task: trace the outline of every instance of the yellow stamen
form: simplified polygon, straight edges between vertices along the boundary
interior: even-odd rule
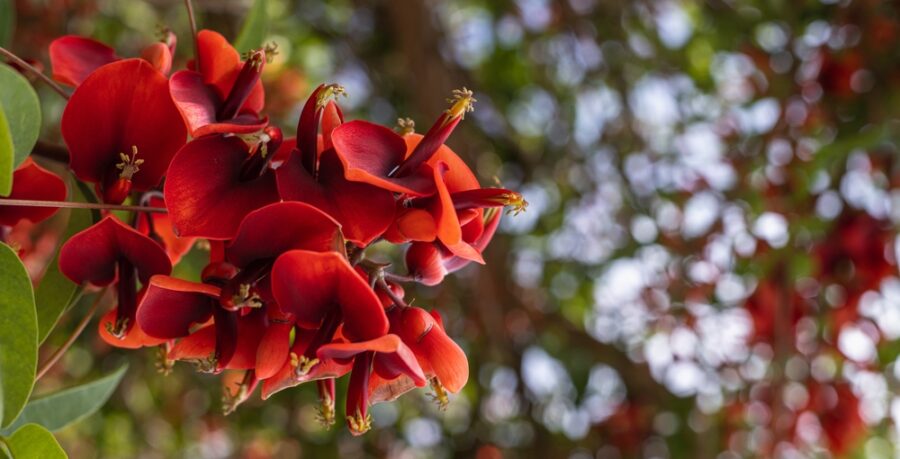
[[[228,415],[235,411],[238,406],[247,398],[247,393],[248,389],[246,385],[242,383],[239,386],[236,392],[232,393],[228,388],[223,388],[222,404],[223,415]]]
[[[292,351],[290,354],[290,361],[293,368],[294,366],[294,371],[295,377],[302,377],[309,373],[314,366],[319,363],[319,359],[316,358],[310,359],[304,355],[298,355]]]
[[[506,213],[516,215],[526,210],[529,204],[520,193],[515,192],[511,192],[503,194],[504,204],[511,207]]]
[[[404,136],[415,132],[415,122],[410,118],[398,118],[397,122],[397,126],[395,129],[400,135]]]
[[[464,87],[461,89],[452,90],[452,97],[446,100],[453,105],[446,111],[446,112],[452,120],[458,118],[464,119],[465,112],[466,113],[474,111],[474,103],[477,101],[474,97],[474,93],[466,88]]]
[[[264,304],[260,296],[255,292],[251,292],[251,285],[244,283],[245,284],[240,284],[238,293],[232,297],[233,303],[238,307],[244,307],[256,309],[257,308],[261,308]]]
[[[316,107],[319,110],[323,109],[331,99],[336,99],[340,96],[349,97],[344,87],[339,84],[329,84],[322,89],[317,96]]]
[[[168,351],[167,346],[164,344],[157,347],[157,358],[155,364],[155,366],[158,372],[164,375],[170,374],[173,368],[175,361],[168,358]]]
[[[129,318],[117,318],[114,323],[107,322],[105,325],[105,328],[108,333],[117,339],[124,340],[126,336],[126,330],[129,322]]]
[[[215,371],[217,364],[217,360],[214,354],[202,359],[198,359],[193,362],[195,365],[198,371],[205,373],[211,373]]]
[[[320,405],[318,409],[317,419],[325,429],[330,429],[335,423],[336,416],[335,413],[335,400],[326,394],[320,401]]]
[[[371,417],[368,413],[366,416],[362,416],[358,410],[355,415],[348,418],[349,429],[353,435],[361,435],[365,433],[371,429]]]
[[[433,394],[429,394],[432,399],[438,406],[441,411],[445,411],[449,403],[449,397],[446,390],[437,378],[433,377],[430,381],[431,388],[434,392]]]
[[[119,177],[127,180],[131,180],[134,174],[135,174],[140,170],[139,166],[144,163],[144,159],[137,159],[138,149],[134,144],[132,147],[132,153],[130,157],[126,154],[121,152],[119,154],[122,161],[115,166],[121,171]]]

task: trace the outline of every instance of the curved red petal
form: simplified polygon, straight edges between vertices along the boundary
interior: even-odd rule
[[[367,283],[356,273],[343,256],[335,252],[314,252],[302,250],[293,250],[281,255],[274,264],[271,275],[273,293],[278,303],[284,311],[295,314],[298,325],[308,328],[318,327],[328,311],[339,304],[343,313],[343,333],[348,339],[356,341],[370,339],[384,335],[388,329],[387,319],[379,300]]]
[[[205,84],[200,73],[188,70],[182,70],[172,75],[169,81],[169,90],[171,97],[192,137],[198,137],[196,131],[205,126],[216,122],[216,112],[221,100],[212,87]]]
[[[468,361],[464,352],[444,331],[440,326],[434,326],[418,342],[410,345],[417,357],[427,362],[434,374],[443,386],[452,393],[456,393],[464,387],[468,379],[469,373]]]
[[[248,112],[239,115],[227,121],[221,121],[204,125],[198,128],[192,135],[198,137],[214,134],[251,134],[261,131],[266,128],[269,122],[268,116],[261,118],[254,113]]]
[[[171,69],[173,56],[170,48],[165,43],[157,42],[145,47],[142,51],[140,57],[148,62],[158,71],[164,75],[168,75]]]
[[[484,251],[496,232],[503,212],[495,209],[488,217],[480,234],[471,245],[480,252]],[[447,273],[455,272],[469,264],[470,260],[454,256],[444,260],[443,264]]]
[[[130,349],[135,349],[147,346],[156,346],[164,343],[168,340],[154,338],[149,336],[138,326],[131,327],[127,334],[121,340],[108,332],[115,326],[117,315],[116,309],[112,309],[103,316],[98,324],[98,332],[102,340],[108,344],[114,347]]]
[[[438,229],[435,220],[430,213],[422,209],[408,209],[396,219],[397,230],[406,241],[421,241],[428,242],[433,241],[437,236]]]
[[[196,240],[194,237],[180,237],[175,234],[171,219],[167,213],[156,212],[158,213],[147,213],[141,218],[139,218],[137,228],[139,232],[149,234],[150,230],[148,219],[152,219],[152,227],[155,234],[162,243],[174,267],[181,259],[193,246]],[[153,207],[165,207],[164,199],[158,197],[154,197],[149,200],[149,205]]]
[[[78,86],[94,71],[104,65],[120,59],[116,54],[114,49],[102,43],[91,39],[73,35],[68,35],[56,39],[48,46],[53,78],[60,83],[71,86]]]
[[[424,285],[431,286],[439,284],[447,274],[440,251],[433,243],[415,242],[409,246],[405,258],[408,272]]]
[[[370,184],[386,190],[417,196],[424,196],[433,193],[434,188],[431,177],[424,174],[415,173],[404,177],[390,177],[391,172],[401,164],[407,152],[407,145],[403,138],[387,127],[365,121],[358,120],[345,123],[333,130],[331,138],[335,150],[344,166],[345,176],[348,180]]]
[[[290,348],[290,335],[293,325],[289,323],[272,323],[266,330],[257,350],[256,361],[256,374],[259,379],[267,379],[273,376],[283,367],[289,356]]]
[[[481,188],[477,178],[466,163],[458,155],[445,145],[442,145],[437,151],[426,163],[433,167],[442,162],[447,165],[448,170],[444,175],[444,180],[450,193],[454,193],[474,189]],[[423,137],[418,134],[410,134],[403,137],[410,151],[416,147]]]
[[[191,282],[167,276],[157,276],[152,277],[143,298],[138,306],[136,317],[137,322],[147,335],[158,338],[171,339],[184,337],[190,334],[191,328],[197,324],[202,324],[208,321],[212,315],[212,310],[219,295],[219,288],[205,284]]]
[[[137,148],[137,159],[143,160],[138,172],[132,176],[132,186],[138,190],[148,190],[158,185],[176,151],[185,143],[187,133],[176,108],[168,94],[168,80],[144,59],[128,59],[105,65],[94,72],[78,86],[68,102],[62,116],[61,131],[70,153],[70,166],[78,178],[100,184],[119,173],[115,166],[121,162],[120,153],[131,154],[133,147]]]
[[[197,330],[188,336],[177,341],[170,351],[168,357],[173,360],[191,360],[206,359],[214,355],[216,348],[216,326],[211,324]]]
[[[276,172],[279,190],[283,199],[306,202],[325,211],[341,224],[345,238],[361,246],[367,245],[383,234],[391,224],[395,209],[395,202],[391,192],[368,184],[349,181],[344,178],[342,167],[333,150],[326,150],[320,157],[318,178],[314,179],[303,167],[301,155],[297,154],[291,156]]]
[[[245,181],[241,179],[242,166],[248,155],[247,147],[239,138],[211,136],[193,140],[183,147],[173,159],[164,188],[164,196],[169,208],[169,215],[179,236],[195,236],[213,239],[229,239],[235,235],[242,220],[248,213],[279,200],[273,172],[266,172],[257,178]]]
[[[265,311],[258,309],[237,319],[237,330],[234,354],[222,368],[247,370],[256,368],[257,359],[257,355],[261,342],[266,331],[266,316]]]
[[[413,353],[398,335],[388,334],[374,339],[359,342],[337,343],[330,343],[319,348],[316,355],[321,359],[348,359],[364,352],[376,352],[374,367],[382,378],[392,379],[402,375],[409,376],[419,386],[426,384],[426,378]]]
[[[226,259],[236,266],[245,266],[256,260],[274,258],[287,251],[297,249],[316,251],[343,251],[343,243],[339,224],[319,209],[302,202],[281,202],[265,206],[248,214],[241,223],[234,238],[226,247]]]
[[[170,274],[171,264],[165,252],[156,242],[123,223],[113,216],[108,216],[99,222],[73,236],[60,248],[59,265],[61,272],[73,281],[80,284],[87,282],[100,286],[110,284],[115,278],[117,261],[121,258],[127,258],[137,270],[140,281],[146,284],[151,276],[158,274]]]
[[[437,195],[433,202],[431,209],[437,228],[437,236],[450,252],[459,257],[485,264],[479,251],[476,250],[462,238],[461,226],[443,175],[449,170],[445,162],[437,162],[433,169],[434,179],[437,191]]]
[[[25,199],[45,201],[65,201],[67,190],[65,183],[60,177],[36,164],[31,158],[27,158],[14,172],[12,190],[9,199]],[[0,226],[13,226],[21,220],[25,219],[35,223],[47,219],[59,209],[48,207],[7,206],[3,204],[3,198],[0,198]]]
[[[207,84],[214,86],[221,100],[226,99],[242,67],[238,51],[219,33],[209,30],[200,30],[197,36],[197,40],[199,52],[199,70],[203,75],[203,81]],[[261,82],[257,82],[250,95],[244,103],[243,108],[257,113],[261,112],[264,106],[264,90]]]

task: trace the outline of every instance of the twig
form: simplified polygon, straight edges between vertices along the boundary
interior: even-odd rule
[[[99,306],[108,288],[104,287],[99,293],[88,311],[76,327],[65,343],[51,355],[49,359],[45,362],[37,372],[35,380],[41,379],[49,370],[65,353],[77,339],[84,330],[92,318]]]
[[[183,0],[188,14],[191,31],[194,50],[194,61],[197,71],[202,73],[201,65],[201,61],[199,53],[199,48],[197,27],[192,2],[191,0]]]
[[[23,68],[28,70],[38,77],[64,98],[68,100],[70,96],[63,88],[36,68],[5,48],[0,47],[0,53]]]
[[[167,213],[167,208],[126,205],[115,205],[62,201],[50,201],[19,199],[12,199],[0,198],[0,206],[48,207],[59,208],[84,209],[116,210],[121,211],[149,212],[158,213]]]
[[[378,275],[376,279],[376,284],[381,290],[385,292],[388,296],[397,306],[406,307],[410,307],[408,303],[405,302],[403,298],[399,297],[390,287],[385,280],[384,275]]]

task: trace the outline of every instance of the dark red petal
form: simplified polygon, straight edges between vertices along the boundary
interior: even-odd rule
[[[436,122],[412,150],[397,173],[400,175],[405,175],[416,170],[422,165],[434,157],[449,136],[462,119],[461,117],[451,118],[447,113],[443,113]]]
[[[288,358],[290,350],[290,336],[293,325],[290,323],[276,323],[271,324],[267,329],[258,347],[256,358],[256,374],[259,379],[267,379],[275,375],[284,365]]]
[[[147,61],[158,71],[164,75],[168,75],[172,66],[172,58],[173,58],[171,50],[165,43],[157,42],[144,48],[141,53],[141,58]]]
[[[221,100],[212,86],[207,86],[203,81],[203,77],[200,73],[188,70],[182,70],[172,75],[169,81],[169,92],[191,135],[197,138],[196,131],[202,127],[216,122],[216,112]]]
[[[238,51],[219,33],[209,30],[201,30],[198,34],[197,38],[199,50],[199,71],[203,74],[204,82],[215,87],[220,99],[224,100],[228,95],[242,67]],[[264,91],[261,82],[258,82],[242,108],[258,113],[262,111],[264,104]]]
[[[243,163],[248,157],[247,145],[239,139],[234,137],[211,136],[194,140],[183,147],[173,159],[164,188],[164,195],[178,236],[195,236],[216,239],[228,239],[234,236],[242,219],[250,212],[278,200],[274,174],[268,171],[256,179],[242,181],[240,177]]]
[[[65,201],[67,193],[67,189],[63,180],[53,173],[39,166],[31,158],[27,158],[14,172],[12,190],[9,199],[25,199],[47,201]],[[0,198],[0,226],[12,226],[24,219],[34,222],[39,222],[53,215],[59,209],[48,207],[9,206],[3,204],[3,198]]]
[[[426,378],[413,353],[397,335],[389,334],[371,340],[356,342],[327,344],[319,348],[316,355],[321,359],[347,359],[364,352],[375,352],[375,366],[382,378],[391,379],[395,378],[402,374],[412,378],[416,385],[421,386],[426,383]]]
[[[310,205],[300,202],[281,202],[265,206],[248,214],[241,223],[234,238],[226,247],[226,259],[237,266],[245,266],[256,260],[275,258],[282,253],[295,249],[318,251],[343,251],[343,242],[340,231],[340,225],[325,213]]]
[[[328,311],[338,305],[342,308],[344,322],[343,333],[350,340],[362,340],[371,339],[385,334],[388,329],[387,319],[378,298],[363,278],[360,277],[340,254],[333,252],[313,252],[301,250],[294,250],[281,255],[276,261],[272,269],[272,288],[276,300],[284,311],[295,314],[298,325],[308,328],[318,327]]]
[[[456,256],[483,264],[484,260],[479,252],[462,239],[461,226],[447,186],[444,180],[444,174],[448,171],[446,163],[438,162],[433,169],[435,183],[437,191],[437,195],[430,210],[435,218],[438,239]]]
[[[340,222],[345,238],[362,246],[367,245],[384,233],[392,222],[395,209],[395,202],[391,192],[368,184],[348,181],[344,178],[342,167],[333,150],[327,150],[321,154],[318,179],[314,179],[302,165],[302,157],[298,154],[293,155],[276,172],[279,190],[283,199],[306,202],[324,211]]]
[[[202,324],[208,321],[212,314],[212,310],[219,295],[220,289],[206,284],[191,282],[167,276],[156,275],[152,277],[143,298],[138,307],[136,318],[138,324],[146,334],[157,338],[172,339],[188,336],[192,327],[197,324]]]
[[[332,132],[331,139],[335,149],[344,166],[345,176],[348,180],[367,183],[383,189],[415,196],[424,196],[433,193],[434,188],[431,176],[417,172],[403,177],[390,177],[391,172],[403,161],[407,151],[407,145],[403,138],[387,127],[364,121],[357,120],[342,124]]]
[[[71,86],[77,86],[89,76],[93,71],[102,66],[120,59],[115,53],[114,49],[104,44],[94,40],[74,35],[68,35],[56,39],[48,46],[53,78],[59,82]]]
[[[70,167],[80,179],[100,184],[117,172],[116,165],[121,162],[120,153],[131,154],[133,146],[138,148],[137,158],[143,160],[139,171],[131,178],[135,190],[148,190],[158,185],[176,151],[185,143],[187,133],[176,108],[168,94],[168,80],[144,59],[128,59],[105,65],[94,72],[80,84],[72,95],[62,115],[61,131],[70,153]]]
[[[333,100],[328,102],[322,114],[321,126],[323,146],[323,150],[328,150],[333,148],[333,144],[331,140],[331,133],[344,122],[343,112]]]
[[[225,364],[221,367],[229,369],[240,369],[245,370],[254,369],[256,365],[256,358],[262,340],[266,330],[266,316],[265,311],[261,309],[257,309],[237,319],[237,329],[235,347],[233,357]]]
[[[106,285],[113,281],[115,277],[117,261],[123,257],[128,259],[137,270],[140,281],[146,284],[151,276],[158,274],[170,274],[171,264],[165,252],[156,242],[123,223],[113,216],[107,216],[101,221],[71,237],[60,249],[59,264],[61,272],[73,281],[79,284],[89,282],[99,286]]]
[[[216,342],[216,326],[211,324],[197,330],[187,337],[178,340],[169,353],[169,358],[173,360],[187,360],[206,359],[214,355]]]
[[[408,273],[413,276],[421,283],[428,286],[433,286],[439,284],[447,274],[440,251],[433,243],[415,242],[410,245],[405,256]]]

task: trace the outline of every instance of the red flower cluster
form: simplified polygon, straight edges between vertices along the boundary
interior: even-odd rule
[[[170,77],[176,40],[171,33],[143,51],[140,58],[121,58],[104,44],[71,35],[57,40],[49,47],[55,80],[75,88],[63,114],[61,131],[70,153],[70,167],[76,178],[93,184],[100,202],[112,205],[124,203],[165,208],[167,213],[135,212],[128,222],[111,213],[64,243],[59,256],[60,271],[77,283],[114,287],[118,306],[103,317],[99,331],[105,342],[121,347],[164,346],[167,360],[193,361],[203,371],[243,370],[243,378],[226,391],[226,411],[232,410],[262,382],[262,397],[308,381],[317,381],[324,422],[334,423],[335,379],[350,373],[346,417],[350,430],[357,435],[370,429],[369,406],[430,383],[440,404],[466,384],[469,366],[461,348],[448,337],[439,313],[406,305],[401,280],[433,285],[472,261],[483,263],[482,253],[496,231],[504,205],[521,211],[526,204],[519,194],[502,188],[482,188],[468,166],[444,142],[476,101],[469,90],[454,91],[450,106],[424,135],[414,134],[411,122],[402,123],[402,133],[365,121],[346,121],[335,99],[344,93],[340,85],[319,85],[302,108],[295,138],[286,139],[264,114],[264,90],[259,77],[274,48],[251,51],[244,58],[218,33],[203,30],[196,36],[198,56]],[[14,195],[64,199],[65,189],[55,176],[28,162],[17,173]],[[197,282],[171,277],[172,268],[199,238],[209,241],[209,261]],[[365,248],[379,241],[406,245],[407,276],[386,273],[386,265],[365,258]],[[0,213],[1,223],[46,217],[46,212],[7,207]]]

